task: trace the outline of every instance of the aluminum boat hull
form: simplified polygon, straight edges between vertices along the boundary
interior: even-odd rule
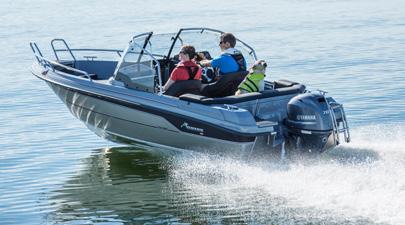
[[[218,129],[215,133],[226,133],[224,128],[219,127],[215,128],[197,123],[198,125],[192,126],[189,132],[184,132],[179,128],[185,123],[194,125],[196,121],[188,120],[189,118],[181,116],[177,116],[173,113],[166,113],[163,111],[151,112],[152,110],[137,103],[124,101],[115,98],[104,93],[100,94],[70,86],[72,84],[64,83],[52,78],[61,78],[60,74],[53,74],[53,71],[48,71],[46,76],[41,75],[43,68],[39,66],[33,66],[33,74],[47,83],[58,97],[60,98],[74,116],[84,123],[87,127],[99,136],[108,140],[119,143],[132,144],[141,144],[166,148],[202,151],[217,149],[218,151],[245,152],[249,152],[252,148],[257,137],[253,135],[239,135],[236,133],[228,131],[228,140],[224,140],[224,136],[217,138],[209,137],[199,132],[199,130],[191,130],[194,127],[203,127],[200,129]]]

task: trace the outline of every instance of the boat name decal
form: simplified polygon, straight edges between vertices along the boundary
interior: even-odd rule
[[[314,115],[297,115],[297,120],[316,120],[316,116]]]
[[[204,129],[191,126],[186,122],[185,122],[179,127],[184,128],[191,131],[198,132],[201,134],[205,133],[204,132]]]

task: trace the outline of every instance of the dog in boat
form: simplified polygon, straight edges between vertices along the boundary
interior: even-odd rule
[[[263,60],[257,60],[252,66],[249,70],[249,73],[241,83],[238,87],[238,89],[235,93],[235,95],[239,95],[245,93],[255,92],[259,92],[264,90],[264,84],[265,72],[267,67],[267,63]]]

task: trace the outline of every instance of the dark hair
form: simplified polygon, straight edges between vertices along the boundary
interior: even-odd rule
[[[188,55],[190,59],[192,59],[196,56],[196,52],[194,47],[191,45],[184,45],[183,47],[182,45],[181,51]]]
[[[224,43],[228,42],[232,48],[235,47],[236,43],[236,39],[234,35],[231,33],[223,33],[221,36],[221,42],[225,42]]]

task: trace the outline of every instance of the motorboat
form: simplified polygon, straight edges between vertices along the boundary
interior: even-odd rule
[[[163,86],[179,61],[177,53],[184,44],[191,44],[200,52],[209,58],[221,54],[218,43],[222,31],[208,28],[184,28],[175,33],[157,34],[149,32],[133,36],[125,50],[113,49],[71,48],[64,39],[53,39],[50,44],[55,58],[44,57],[36,42],[29,42],[36,59],[31,68],[33,74],[48,84],[53,91],[63,102],[74,116],[80,120],[91,130],[99,136],[114,142],[129,144],[139,144],[169,149],[204,150],[218,149],[235,152],[261,150],[286,152],[290,151],[321,152],[335,147],[343,141],[350,142],[349,128],[343,106],[323,91],[309,91],[303,84],[287,80],[265,81],[265,91],[233,95],[248,72],[244,71],[220,76],[212,82],[197,87],[190,81],[163,92]],[[238,39],[235,47],[242,52],[249,66],[257,59],[256,52],[251,46]]]

